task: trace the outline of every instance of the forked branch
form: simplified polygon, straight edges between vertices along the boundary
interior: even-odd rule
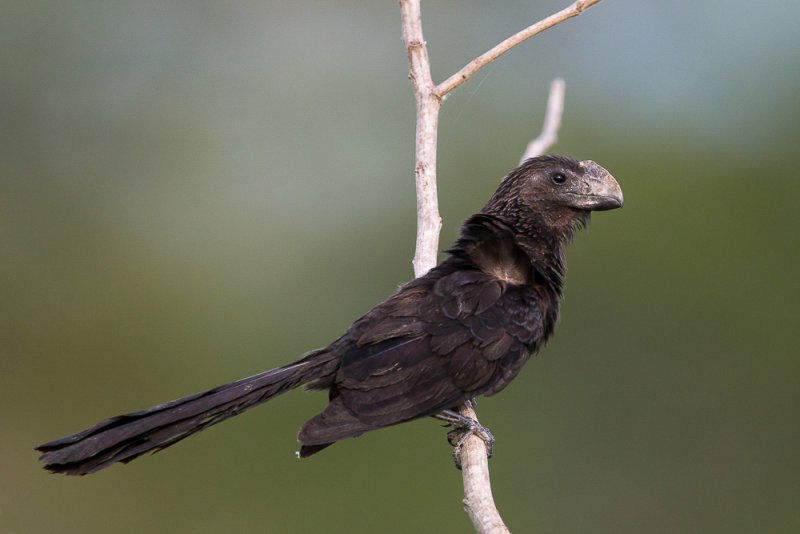
[[[415,170],[417,201],[417,239],[413,263],[415,276],[419,277],[436,265],[441,219],[438,210],[436,178],[436,159],[439,110],[444,96],[458,86],[466,81],[481,68],[521,42],[561,22],[578,15],[601,0],[578,0],[566,8],[530,26],[505,40],[469,63],[458,72],[437,86],[432,80],[428,53],[422,31],[420,0],[400,0],[403,41],[408,54],[410,69],[409,77],[413,85],[416,104],[416,119]],[[494,504],[490,483],[486,445],[481,438],[472,435],[462,446],[460,454],[464,487],[464,506],[478,534],[500,534],[509,532]],[[556,79],[551,86],[543,132],[527,147],[523,159],[543,154],[556,140],[563,109],[564,82]],[[471,403],[467,402],[458,410],[461,414],[478,421]]]

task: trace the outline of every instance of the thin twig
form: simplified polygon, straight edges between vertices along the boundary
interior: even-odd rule
[[[540,135],[531,141],[528,145],[519,163],[521,163],[530,158],[542,155],[552,146],[557,142],[557,135],[560,128],[564,105],[565,81],[558,77],[551,82],[544,123]]]
[[[467,80],[480,69],[515,46],[541,32],[563,21],[581,14],[585,10],[602,0],[577,0],[573,4],[554,14],[524,29],[503,41],[488,51],[471,61],[460,70],[436,87],[436,92],[442,97]]]

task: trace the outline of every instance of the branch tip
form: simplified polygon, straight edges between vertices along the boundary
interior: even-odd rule
[[[558,12],[529,26],[506,39],[491,49],[471,61],[456,73],[437,86],[437,92],[444,95],[463,83],[483,67],[518,44],[568,19],[579,15],[589,7],[600,2],[602,0],[577,0],[572,4]]]

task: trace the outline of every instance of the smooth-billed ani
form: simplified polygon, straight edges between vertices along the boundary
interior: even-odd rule
[[[505,387],[552,334],[558,315],[565,268],[563,248],[576,230],[588,224],[590,212],[621,207],[624,198],[617,182],[607,171],[592,161],[578,161],[562,156],[545,156],[528,159],[507,175],[484,208],[464,222],[460,236],[443,262],[423,276],[411,281],[351,325],[343,335],[327,347],[313,351],[294,363],[141,411],[107,419],[86,430],[36,447],[47,470],[73,475],[89,474],[119,461],[128,462],[146,452],[161,450],[188,436],[300,386],[329,391],[329,405],[303,425],[298,436],[301,457],[307,457],[337,441],[372,430],[448,411],[478,395],[493,395]]]

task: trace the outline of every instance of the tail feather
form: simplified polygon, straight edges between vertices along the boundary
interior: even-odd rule
[[[324,377],[334,372],[338,363],[329,352],[317,351],[294,363],[144,410],[110,418],[84,431],[35,447],[44,454],[40,457],[49,471],[73,475],[82,475],[92,473],[117,462],[126,463],[147,452],[161,450],[197,432],[265,402],[292,389]]]

